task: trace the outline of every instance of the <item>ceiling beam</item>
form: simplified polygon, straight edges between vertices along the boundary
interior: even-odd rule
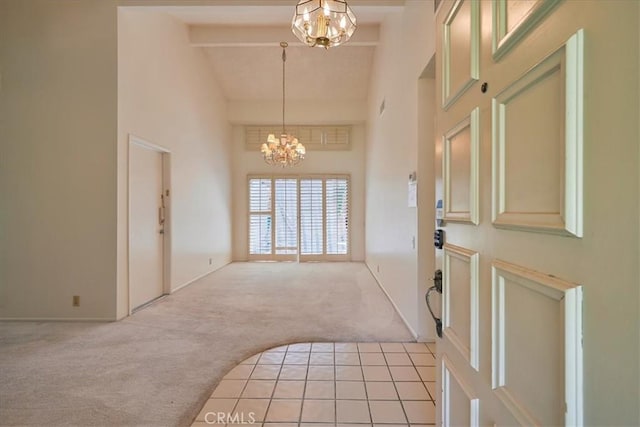
[[[190,25],[189,30],[190,44],[195,47],[248,47],[279,46],[280,41],[286,41],[291,46],[303,46],[304,44],[297,39],[288,26],[232,26],[210,25]],[[375,24],[360,25],[350,40],[342,46],[377,46],[379,39],[379,25]]]
[[[157,6],[249,6],[291,6],[297,2],[294,0],[118,0],[119,6],[148,6],[152,7]],[[404,6],[406,0],[348,0],[350,6],[391,6],[393,7]]]

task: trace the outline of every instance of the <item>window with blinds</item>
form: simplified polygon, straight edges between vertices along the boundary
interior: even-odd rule
[[[249,179],[249,254],[251,259],[294,259],[299,254],[300,260],[347,259],[349,253],[349,176],[311,176],[309,177],[278,177],[270,178],[258,177]]]
[[[275,179],[275,240],[276,244],[275,251],[276,255],[293,255],[297,254],[297,234],[298,230],[297,199],[297,179]]]
[[[348,180],[344,179],[327,179],[325,185],[325,190],[326,216],[325,220],[326,228],[326,253],[330,255],[343,255],[348,253],[349,209],[348,190]]]
[[[322,255],[324,251],[324,214],[323,179],[300,179],[300,210],[301,234],[300,238],[301,248],[300,255]]]
[[[259,179],[249,179],[249,255],[272,254],[272,249],[272,179],[257,178]]]

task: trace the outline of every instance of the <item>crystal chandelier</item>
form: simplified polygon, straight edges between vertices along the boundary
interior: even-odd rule
[[[292,22],[292,31],[300,41],[310,46],[324,47],[326,49],[345,43],[350,39],[356,28],[356,18],[352,11],[345,0],[300,0],[297,5]]]
[[[285,128],[285,75],[286,49],[289,43],[281,42],[280,45],[283,49],[282,54],[283,67],[282,80],[282,133],[277,140],[274,134],[269,134],[267,142],[262,144],[261,151],[266,163],[272,165],[278,165],[284,167],[297,165],[304,159],[306,151],[304,146],[300,143],[296,137],[286,133]]]

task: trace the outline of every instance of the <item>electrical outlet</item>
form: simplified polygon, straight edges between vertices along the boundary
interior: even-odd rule
[[[75,307],[79,307],[80,305],[80,296],[76,295],[75,294],[72,298],[72,306]]]
[[[209,258],[209,265],[212,265],[212,258]]]
[[[377,273],[380,273],[380,267],[378,264],[376,268]]]

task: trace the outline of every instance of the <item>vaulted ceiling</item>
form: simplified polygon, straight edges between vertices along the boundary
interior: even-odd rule
[[[286,72],[287,100],[311,101],[316,100],[344,100],[353,101],[366,100],[374,54],[378,41],[379,27],[387,15],[401,10],[405,0],[353,0],[348,1],[358,19],[358,28],[351,41],[339,47],[327,50],[303,46],[290,31],[290,23],[297,0],[238,0],[233,1],[208,1],[206,5],[188,6],[165,6],[152,8],[172,15],[189,26],[192,46],[203,49],[211,65],[212,77],[218,81],[227,99],[231,101],[264,100],[279,100],[282,95],[282,66],[280,41],[288,41]]]

